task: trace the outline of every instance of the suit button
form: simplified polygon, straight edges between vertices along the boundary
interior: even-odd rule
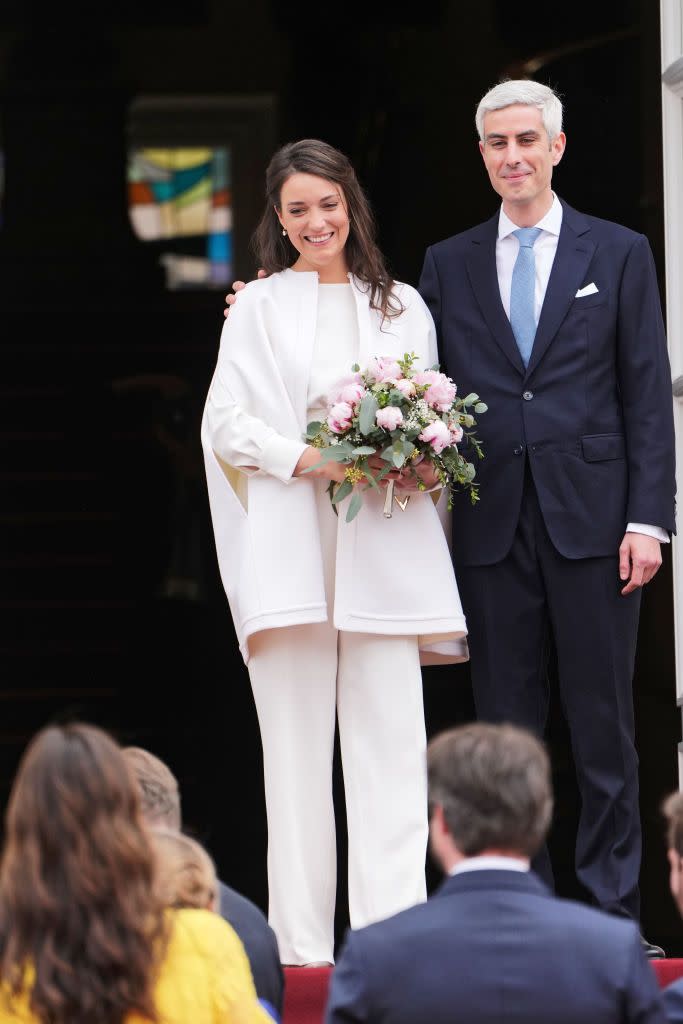
[[[532,400],[534,396],[532,391],[528,390],[524,392],[522,396],[525,401],[529,401]]]
[[[522,454],[524,449],[523,450],[523,446],[518,446],[514,448],[513,453],[513,454],[517,456]]]

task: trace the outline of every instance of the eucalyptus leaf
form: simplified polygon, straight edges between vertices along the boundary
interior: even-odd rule
[[[379,486],[377,481],[381,477],[376,478],[370,470],[364,467],[363,471],[364,475],[368,481],[369,484],[377,490],[379,490]]]
[[[347,511],[346,518],[347,523],[351,522],[357,515],[363,503],[362,495],[357,491],[355,491],[350,500]]]
[[[322,422],[316,421],[312,421],[307,425],[306,432],[306,438],[312,438],[316,436],[320,430],[322,426]]]
[[[395,467],[399,469],[402,468],[405,463],[405,456],[402,452],[398,452],[394,451],[392,461]]]
[[[335,505],[342,501],[351,493],[353,486],[349,480],[344,480],[336,490],[332,499],[332,503]]]
[[[357,457],[375,454],[375,448],[370,446],[361,446],[353,449],[351,453],[354,457]]]
[[[488,406],[483,402],[477,402],[474,407],[474,412],[477,414],[482,414],[488,411]]]
[[[464,405],[468,405],[479,401],[479,396],[475,393],[470,393],[462,400]]]
[[[321,450],[321,461],[326,462],[332,461],[341,462],[350,460],[352,450],[350,446],[341,444],[328,447]]]
[[[358,421],[360,432],[365,436],[372,432],[376,426],[375,416],[379,406],[377,400],[373,394],[366,394],[362,400],[360,405]]]

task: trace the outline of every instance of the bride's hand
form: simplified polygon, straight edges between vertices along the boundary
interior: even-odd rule
[[[411,464],[410,468],[399,471],[395,483],[396,490],[412,493],[422,490],[430,490],[440,483],[439,478],[433,464],[430,460],[425,459],[417,463]],[[424,486],[420,487],[421,482]]]
[[[424,483],[424,489],[429,490],[439,484],[439,478],[431,461],[427,459],[422,459],[418,462],[410,462],[401,469],[393,469],[383,477],[379,484],[386,487],[390,480],[394,481],[395,489],[407,493],[414,493],[420,491],[419,482]],[[379,455],[369,456],[368,463],[371,469],[376,472],[386,468],[387,464]]]
[[[296,464],[293,475],[297,477],[302,475],[341,482],[345,479],[346,465],[340,463],[333,460],[322,461],[320,449],[308,445]],[[310,468],[309,472],[303,473]]]

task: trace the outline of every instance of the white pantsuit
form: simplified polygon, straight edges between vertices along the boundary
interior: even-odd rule
[[[270,920],[278,937],[282,962],[294,964],[332,960],[336,849],[332,795],[332,760],[336,710],[340,733],[349,836],[349,895],[351,924],[356,928],[424,899],[427,826],[425,740],[419,659],[457,662],[467,658],[466,627],[442,524],[430,494],[415,493],[406,509],[387,520],[382,515],[383,495],[369,490],[357,518],[346,524],[344,504],[336,518],[323,483],[292,475],[306,444],[302,439],[322,363],[332,367],[339,353],[339,376],[350,373],[349,350],[333,332],[316,333],[331,294],[319,291],[318,274],[288,271],[248,284],[227,321],[202,424],[202,439],[219,564],[241,649],[250,674],[262,736],[269,839]],[[424,369],[437,362],[432,318],[416,291],[405,284],[395,286],[405,311],[384,323],[362,284],[352,277],[343,289],[351,302],[339,331],[347,342],[350,325],[359,364],[365,365],[372,356],[415,353]]]
[[[277,936],[283,964],[332,961],[336,871],[335,825],[332,798],[332,763],[336,708],[338,717],[348,824],[349,907],[351,927],[359,927],[425,899],[424,865],[427,836],[425,737],[419,655],[416,636],[383,636],[337,631],[331,622],[264,630],[252,639],[249,670],[262,736],[269,839],[268,868],[270,922]],[[336,545],[336,519],[323,485],[316,488],[327,592],[333,594]]]

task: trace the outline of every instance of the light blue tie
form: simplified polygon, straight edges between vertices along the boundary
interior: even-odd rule
[[[524,365],[527,368],[536,332],[535,301],[535,258],[533,248],[542,228],[518,228],[512,233],[519,239],[519,249],[512,276],[510,303],[510,321]]]

